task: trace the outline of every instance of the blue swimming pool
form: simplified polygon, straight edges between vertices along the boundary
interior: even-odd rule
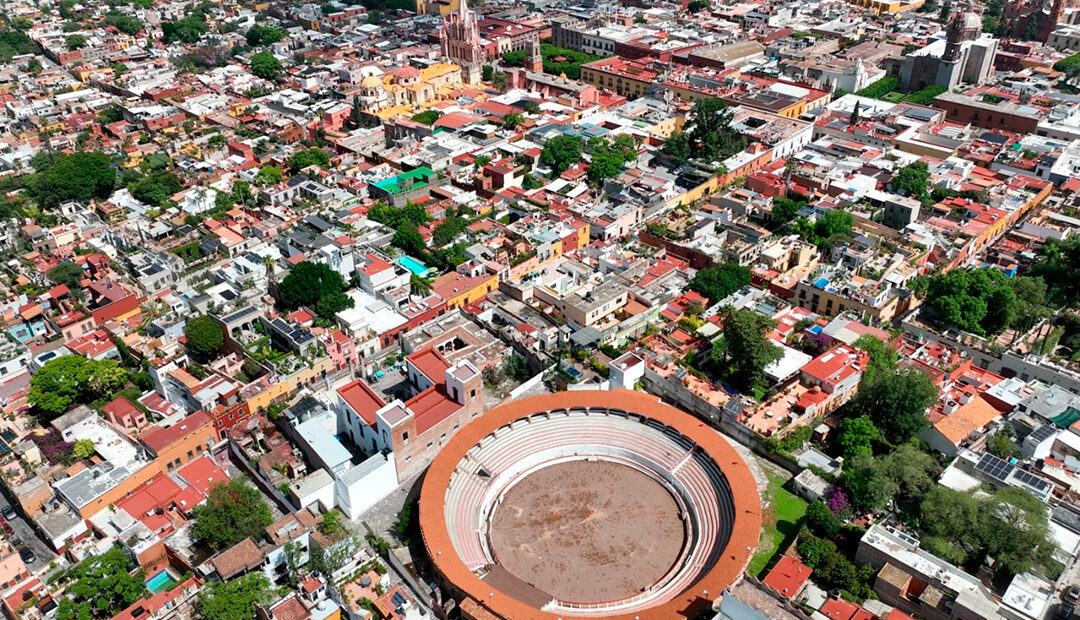
[[[159,572],[145,582],[146,588],[155,594],[167,590],[178,582],[177,580],[167,568]]]
[[[419,261],[409,256],[405,255],[398,258],[397,262],[417,276],[426,276],[431,269]]]

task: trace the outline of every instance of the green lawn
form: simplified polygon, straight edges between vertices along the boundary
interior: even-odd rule
[[[747,569],[749,575],[759,577],[775,556],[784,552],[797,536],[802,518],[806,511],[808,505],[806,501],[783,488],[784,478],[769,469],[764,469],[769,482],[765,495],[768,505],[764,510],[762,532],[757,551],[751,560]]]

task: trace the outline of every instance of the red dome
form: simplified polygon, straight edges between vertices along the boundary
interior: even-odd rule
[[[394,75],[395,78],[399,79],[418,78],[420,74],[418,70],[414,67],[409,65],[404,65],[395,70]]]

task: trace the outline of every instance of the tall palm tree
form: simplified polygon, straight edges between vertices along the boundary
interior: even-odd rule
[[[144,332],[149,330],[155,320],[165,313],[166,307],[165,303],[160,299],[155,297],[150,297],[147,301],[140,305],[140,327]]]
[[[262,258],[263,265],[267,270],[268,275],[271,280],[275,280],[275,272],[276,262],[272,255],[264,255]]]

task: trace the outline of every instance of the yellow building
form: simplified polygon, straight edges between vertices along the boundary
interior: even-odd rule
[[[441,63],[419,70],[409,64],[399,67],[391,73],[383,73],[378,67],[368,67],[363,70],[368,75],[362,79],[360,84],[359,103],[364,110],[384,118],[400,114],[407,114],[416,108],[446,98],[453,87],[461,82],[461,67],[452,63]]]
[[[459,4],[459,0],[415,0],[416,13],[422,15],[431,15],[444,16],[449,14],[458,10]]]
[[[850,4],[872,10],[879,14],[884,13],[888,13],[895,14],[919,8],[925,3],[925,0],[847,0]]]

